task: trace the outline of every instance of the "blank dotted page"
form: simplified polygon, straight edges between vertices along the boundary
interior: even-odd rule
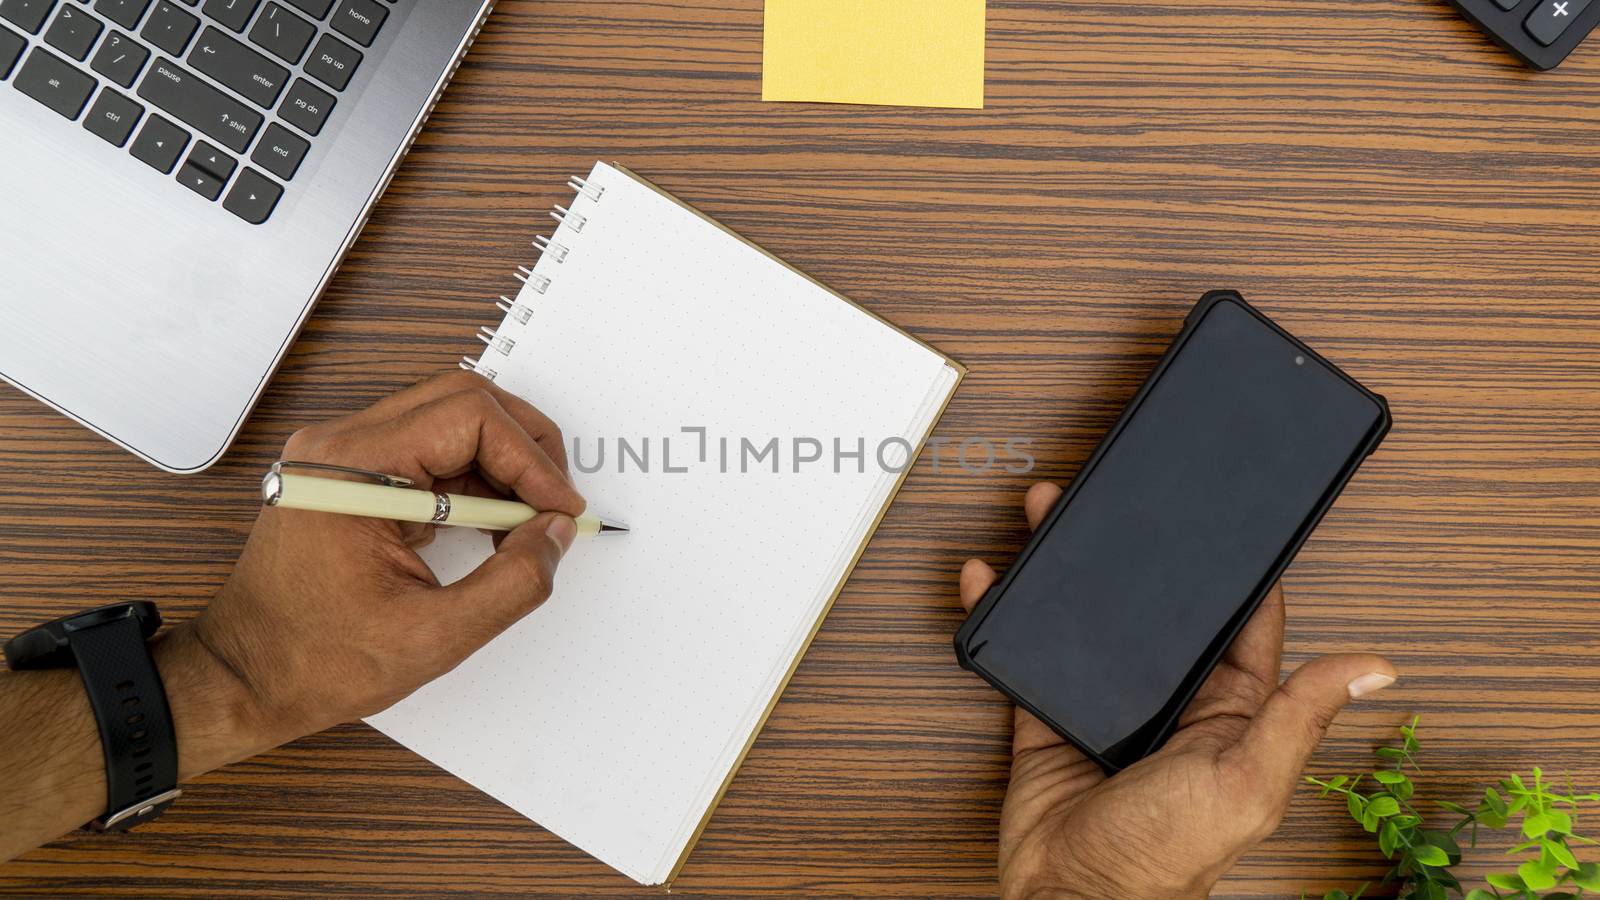
[[[882,441],[899,460],[926,435],[959,377],[943,358],[617,169],[599,162],[588,180],[605,191],[597,200],[580,192],[517,302],[532,311],[525,324],[508,315],[497,333],[515,343],[508,354],[489,349],[481,361],[500,385],[532,402],[562,426],[578,485],[593,512],[629,524],[625,537],[580,538],[560,567],[551,599],[454,670],[368,722],[373,726],[644,885],[667,880],[837,588],[899,477],[875,460]],[[423,555],[443,581],[459,579],[493,551],[488,539],[468,529],[443,529]],[[795,468],[795,438],[820,441],[824,458]],[[833,465],[834,439],[846,453],[865,445],[865,460]],[[777,437],[777,473],[770,456],[750,461]]]

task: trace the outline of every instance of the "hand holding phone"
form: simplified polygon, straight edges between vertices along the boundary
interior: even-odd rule
[[[1304,664],[1277,689],[1284,620],[1284,598],[1275,585],[1185,710],[1175,734],[1159,751],[1113,776],[1025,709],[1015,711],[1011,777],[1000,820],[999,877],[1003,897],[1162,898],[1166,900],[1200,900],[1237,859],[1278,826],[1308,759],[1332,718],[1349,699],[1373,693],[1395,680],[1395,670],[1386,660],[1368,653],[1321,657]],[[961,570],[960,599],[969,613],[999,578],[991,567],[974,558]],[[1054,484],[1036,484],[1023,502],[1029,526],[1037,529],[1063,494]]]
[[[1010,568],[982,600],[956,636],[957,658],[1111,772],[1151,754],[1173,732],[1184,709],[1357,468],[1386,435],[1391,418],[1382,400],[1230,292],[1214,292],[1202,298],[1153,372]]]

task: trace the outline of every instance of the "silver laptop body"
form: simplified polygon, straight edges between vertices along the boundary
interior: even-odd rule
[[[227,81],[200,74],[211,54],[231,48],[233,58],[250,58],[219,39],[204,47],[209,10],[232,16],[236,1],[254,8],[242,31],[214,31],[258,52],[251,35],[267,43],[283,40],[281,27],[259,22],[276,3],[223,0],[169,5],[202,21],[180,56],[155,49],[132,87],[122,89],[90,67],[97,60],[114,71],[110,33],[138,42],[99,10],[113,1],[30,0],[53,7],[37,35],[0,16],[0,26],[30,42],[0,86],[0,377],[164,470],[196,473],[216,462],[231,443],[493,4],[484,0],[378,0],[388,14],[368,47],[347,39],[332,25],[341,14],[356,17],[338,26],[358,35],[371,26],[371,7],[337,1],[320,22],[283,0],[273,17],[303,30],[307,21],[318,29],[300,63],[288,65],[283,95],[259,112],[263,121],[245,151],[228,151],[238,164],[227,190],[240,185],[269,124],[276,122],[311,145],[266,221],[254,225],[224,207],[228,192],[211,201],[180,182],[193,142],[169,174],[130,155],[137,134],[155,112],[212,145],[219,144],[139,93],[163,60],[220,91]],[[37,94],[58,90],[48,65],[66,62],[99,79],[92,97],[74,120],[17,86],[20,80]],[[145,107],[138,127],[120,148],[87,127],[98,96],[108,88]],[[283,118],[279,105],[302,76],[336,98],[319,133],[311,137],[292,126],[306,111]],[[345,89],[334,92],[308,71],[325,34],[361,56]],[[94,16],[104,27],[84,63],[71,60],[84,41],[73,14]],[[139,27],[165,27],[177,17],[154,0]],[[55,56],[22,73],[28,56],[41,49]],[[52,45],[46,39],[65,6],[71,8]],[[21,0],[12,13],[27,23],[29,0]],[[152,96],[174,103],[157,85]]]

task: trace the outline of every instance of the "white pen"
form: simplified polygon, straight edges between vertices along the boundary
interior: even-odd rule
[[[267,506],[500,531],[508,531],[534,518],[540,512],[521,502],[416,489],[411,479],[353,468],[316,463],[281,461],[274,463],[262,482],[263,503]],[[627,526],[585,514],[576,518],[578,536],[628,533]],[[362,477],[367,481],[352,481],[291,472],[287,469],[300,469]]]

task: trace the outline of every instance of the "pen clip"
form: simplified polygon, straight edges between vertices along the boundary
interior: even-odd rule
[[[366,469],[358,469],[351,466],[336,466],[330,463],[299,463],[293,460],[278,460],[261,480],[262,496],[267,502],[267,506],[273,506],[277,501],[278,473],[286,469],[308,469],[315,472],[333,472],[342,476],[354,476],[391,487],[409,487],[417,483],[407,477],[391,476]]]

